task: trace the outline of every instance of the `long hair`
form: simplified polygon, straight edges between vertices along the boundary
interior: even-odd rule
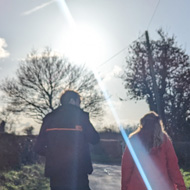
[[[144,145],[148,150],[149,151],[154,147],[158,147],[163,143],[164,139],[164,134],[168,135],[167,134],[164,129],[163,124],[159,116],[155,112],[151,111],[143,116],[140,120],[140,125],[138,129],[131,134],[130,133],[130,137],[131,137],[136,134],[141,134],[141,140],[142,140]]]

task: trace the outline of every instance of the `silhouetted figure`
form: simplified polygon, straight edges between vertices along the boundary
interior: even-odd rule
[[[80,109],[80,96],[77,92],[73,91],[66,91],[61,97],[61,106],[45,116],[40,132],[35,145],[35,151],[39,154],[46,157],[45,170],[45,176],[50,178],[50,182],[51,190],[90,190],[89,185],[88,174],[91,174],[93,170],[92,165],[89,149],[89,143],[94,144],[99,142],[99,136],[98,134],[89,120],[89,114]]]
[[[0,126],[0,133],[5,133],[5,126],[6,122],[3,120],[2,119]]]
[[[179,169],[177,156],[176,155],[171,141],[168,135],[164,129],[161,121],[158,115],[154,112],[150,112],[143,117],[140,121],[140,127],[134,132],[129,136],[130,141],[139,160],[143,169],[152,189],[153,190],[186,190],[185,184]],[[137,168],[129,151],[128,147],[126,147],[122,160],[122,190],[147,190],[144,182]]]

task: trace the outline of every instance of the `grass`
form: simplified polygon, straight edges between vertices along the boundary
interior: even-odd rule
[[[5,172],[0,173],[0,190],[49,190],[49,180],[44,177],[43,176],[43,166],[41,165],[36,165],[38,164],[29,166],[24,166],[20,169],[22,170],[13,170]]]
[[[50,190],[49,185],[49,181],[47,178],[43,177],[44,170],[44,166],[39,164],[35,164],[35,165],[24,166],[19,170],[13,170],[5,172],[5,171],[0,173],[0,190]],[[181,168],[181,172],[183,176],[187,189],[189,189],[190,187],[190,173],[189,171],[185,171],[182,169]]]

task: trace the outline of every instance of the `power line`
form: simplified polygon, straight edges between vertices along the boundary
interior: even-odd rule
[[[128,48],[128,46],[126,46],[126,47],[122,49],[108,59],[99,65],[100,67],[107,63],[120,54]],[[159,5],[161,0],[158,0],[157,4],[151,17],[148,25],[147,29],[147,31],[154,17]],[[142,34],[138,39],[142,37],[144,34]]]
[[[99,65],[100,66],[102,66],[107,63],[114,58],[120,54],[128,48],[128,46],[124,48],[119,51],[108,59]]]
[[[130,46],[127,46],[125,47],[116,53],[108,59],[99,65],[100,67],[107,63],[120,54],[128,48]],[[137,38],[137,40],[141,38],[141,37],[145,35],[143,34]]]
[[[155,8],[150,20],[148,24],[147,31],[153,19],[153,17],[154,17],[160,3],[160,0],[158,0],[158,2]]]

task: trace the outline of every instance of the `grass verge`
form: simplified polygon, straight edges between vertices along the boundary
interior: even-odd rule
[[[50,190],[49,187],[49,181],[47,178],[43,177],[43,173],[44,169],[43,170],[43,165],[36,164],[34,165],[24,166],[19,170],[13,170],[5,172],[5,171],[0,173],[0,190]]]
[[[0,190],[50,190],[49,185],[49,181],[48,179],[44,177],[43,172],[44,174],[44,166],[39,164],[37,164],[33,165],[24,166],[19,170],[15,170],[0,172]],[[181,172],[183,176],[187,189],[190,189],[190,173],[189,171],[185,171],[182,169],[181,168]]]

